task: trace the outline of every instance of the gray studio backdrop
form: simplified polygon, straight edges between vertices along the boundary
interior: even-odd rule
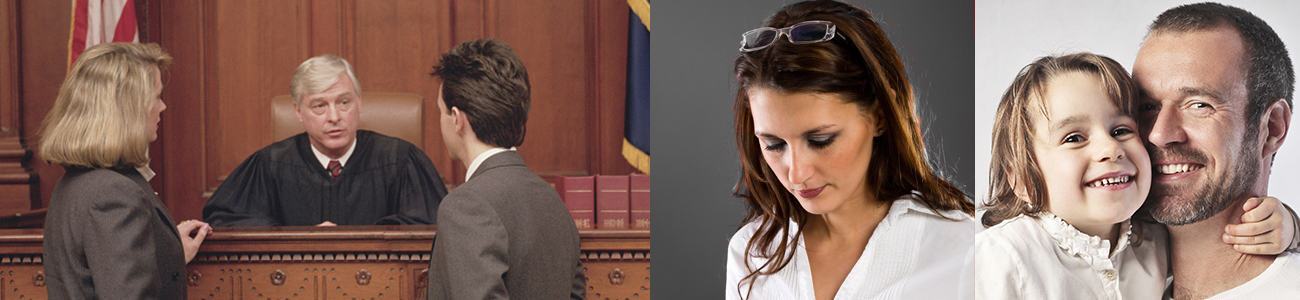
[[[653,0],[651,61],[653,166],[652,209],[652,274],[655,299],[722,299],[724,291],[727,243],[743,217],[743,203],[730,195],[739,177],[739,165],[734,140],[732,104],[737,87],[731,72],[742,32],[761,26],[763,20],[785,5],[796,1],[717,1]],[[901,55],[916,94],[929,156],[947,178],[969,195],[975,190],[974,145],[974,28],[973,4],[968,1],[847,1],[872,13]]]
[[[1203,1],[1132,1],[1110,0],[1088,1],[986,1],[976,1],[976,94],[975,101],[976,163],[976,198],[980,203],[987,199],[988,166],[990,161],[992,124],[1000,98],[1019,70],[1038,57],[1086,51],[1111,57],[1120,63],[1130,72],[1147,27],[1161,12],[1179,5]],[[1300,11],[1300,1],[1217,1],[1250,11],[1270,25],[1287,46],[1294,65],[1300,56],[1296,55],[1300,42],[1300,19],[1294,18]],[[1290,139],[1284,143],[1275,158],[1268,191],[1292,207],[1300,206],[1300,185],[1294,184],[1300,177],[1300,140],[1289,134]],[[1300,127],[1292,122],[1291,131],[1296,132]]]

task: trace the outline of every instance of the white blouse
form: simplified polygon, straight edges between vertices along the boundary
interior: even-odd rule
[[[981,229],[971,216],[959,211],[943,211],[943,215],[956,221],[943,218],[909,195],[893,202],[887,215],[874,231],[865,249],[838,290],[834,299],[972,299],[974,295],[974,234]],[[758,228],[758,222],[744,225],[731,239],[728,253],[726,299],[742,299],[741,294],[748,294],[744,299],[815,299],[808,258],[803,239],[795,241],[795,257],[785,268],[770,276],[759,276],[753,283],[752,294],[748,280],[741,286],[741,279],[749,273],[744,262],[747,243]],[[751,256],[748,265],[755,267],[761,266],[767,259]],[[790,228],[797,231],[797,224],[791,222]]]
[[[1110,251],[1110,242],[1081,232],[1051,213],[1043,213],[1037,218],[1022,215],[993,226],[976,235],[976,262],[977,278],[975,291],[978,299],[1159,299],[1162,295],[1169,269],[1167,230],[1163,225],[1139,222],[1137,229],[1141,234],[1139,240],[1130,221],[1122,221],[1117,244],[1114,251]]]

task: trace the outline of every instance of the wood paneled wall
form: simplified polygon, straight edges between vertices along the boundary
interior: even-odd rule
[[[47,206],[51,189],[63,173],[62,167],[46,165],[36,156],[28,155],[39,141],[36,136],[41,122],[53,103],[67,69],[67,52],[71,1],[5,1],[2,6],[6,39],[3,49],[5,55],[13,60],[0,59],[0,80],[5,81],[4,86],[0,91],[0,106],[16,108],[17,116],[0,116],[0,126],[10,127],[11,131],[0,133],[0,148],[9,153],[20,152],[24,154],[18,159],[23,166],[18,169],[8,169],[0,172],[5,176],[22,177],[24,173],[30,175],[38,183],[26,191],[18,190],[15,184],[1,192],[5,197],[16,196],[27,196],[30,201],[41,207]]]
[[[539,174],[624,174],[634,171],[621,157],[625,81],[628,10],[625,2],[592,0],[556,1],[299,0],[295,1],[228,0],[224,1],[138,1],[140,15],[145,17],[142,39],[162,45],[175,59],[165,75],[163,97],[168,106],[162,117],[159,140],[152,145],[153,167],[161,175],[152,182],[177,219],[201,218],[202,192],[212,189],[249,154],[271,143],[270,98],[288,93],[288,80],[299,62],[318,54],[334,54],[353,62],[363,91],[416,93],[425,97],[425,121],[423,149],[435,163],[444,179],[454,184],[463,182],[465,167],[448,159],[438,127],[436,100],[440,83],[428,74],[441,54],[462,41],[492,37],[509,43],[528,66],[532,89],[532,104],[525,143],[518,149],[531,168]],[[68,1],[21,1],[21,73],[21,109],[22,137],[34,144],[39,123],[50,106],[66,70],[67,36],[70,11]],[[50,190],[63,171],[57,166],[47,166],[35,159],[32,164],[41,176],[41,196],[47,204]],[[0,94],[0,127],[12,121],[5,116],[6,94]]]
[[[18,47],[19,33],[17,2],[10,1],[0,4],[0,138],[15,138],[20,136],[21,122],[21,108],[19,100],[21,96],[21,81],[19,77],[20,70],[19,65],[20,64]]]
[[[18,42],[20,37],[18,2],[9,1],[0,3],[0,214],[10,214],[40,207],[38,177],[30,168],[28,164],[31,153],[24,146],[21,139],[23,117],[21,104],[22,91],[20,51]]]

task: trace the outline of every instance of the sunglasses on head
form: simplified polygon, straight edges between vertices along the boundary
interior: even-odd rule
[[[745,52],[751,52],[763,49],[773,44],[781,35],[785,35],[788,41],[795,44],[803,44],[827,41],[834,38],[836,29],[835,25],[828,21],[814,20],[802,22],[788,27],[778,29],[769,27],[764,27],[751,30],[742,35],[742,46],[739,50]]]

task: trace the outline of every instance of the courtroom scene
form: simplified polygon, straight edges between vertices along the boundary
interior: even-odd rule
[[[594,299],[648,299],[650,295],[650,4],[647,0],[609,1],[300,0],[296,1],[18,0],[0,5],[0,104],[0,299],[486,299],[491,298]]]

